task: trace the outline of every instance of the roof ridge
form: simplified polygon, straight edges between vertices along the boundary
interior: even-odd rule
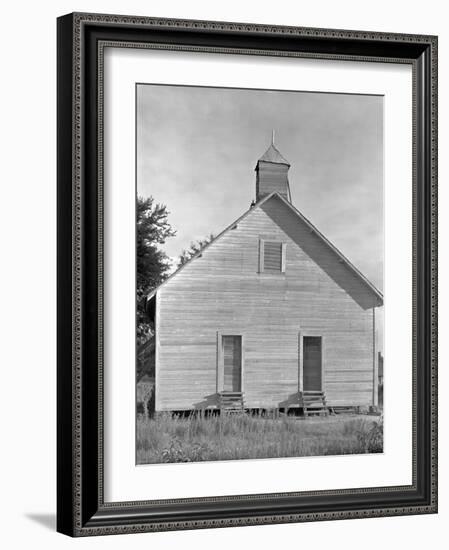
[[[231,229],[239,223],[250,213],[275,196],[278,198],[298,216],[303,222],[307,224],[312,231],[341,259],[354,274],[358,276],[373,293],[383,302],[383,295],[355,265],[334,245],[293,205],[289,202],[276,191],[264,197],[253,206],[246,211],[236,220],[230,224],[212,240],[182,265],[152,291],[147,296],[147,302],[156,294],[159,289],[180,272],[189,264],[204,253],[204,251],[208,248]]]

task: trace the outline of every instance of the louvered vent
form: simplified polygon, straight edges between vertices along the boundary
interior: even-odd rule
[[[278,242],[268,241],[264,241],[264,260],[263,267],[265,272],[280,272],[282,269],[282,243]]]

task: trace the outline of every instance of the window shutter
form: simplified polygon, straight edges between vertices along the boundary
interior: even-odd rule
[[[264,249],[265,241],[262,239],[260,239],[259,242],[259,273],[262,273],[264,270]]]
[[[282,243],[281,262],[281,272],[284,273],[285,273],[286,267],[286,243]]]
[[[278,242],[268,241],[264,241],[264,249],[263,264],[265,272],[281,272],[283,267],[286,268],[283,266],[282,255],[283,247],[282,243]]]

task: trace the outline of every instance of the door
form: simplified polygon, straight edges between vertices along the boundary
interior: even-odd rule
[[[322,338],[319,336],[303,336],[303,391],[322,391]]]
[[[226,392],[241,392],[242,356],[242,336],[224,335],[222,337],[223,361],[223,390]]]

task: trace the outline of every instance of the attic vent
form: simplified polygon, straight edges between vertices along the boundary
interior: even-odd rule
[[[264,244],[264,271],[281,271],[282,248],[282,244],[277,242],[267,241]]]
[[[285,272],[285,243],[277,241],[260,240],[260,272],[275,273]]]

